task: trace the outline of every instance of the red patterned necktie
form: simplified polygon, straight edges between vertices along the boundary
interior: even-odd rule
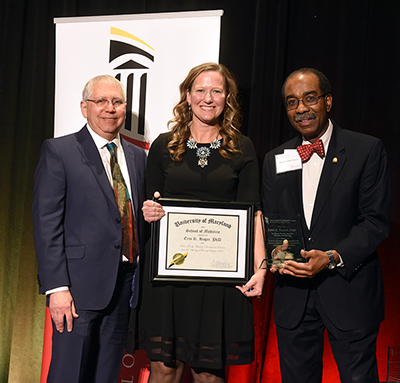
[[[314,152],[318,154],[322,159],[325,156],[323,144],[321,140],[319,139],[318,141],[313,144],[308,144],[302,145],[297,147],[297,150],[301,158],[302,162],[304,162],[308,161]]]
[[[138,254],[138,244],[136,234],[136,223],[133,212],[132,204],[128,190],[116,157],[116,146],[113,142],[106,145],[111,155],[110,162],[113,181],[113,189],[115,198],[120,212],[122,224],[122,254],[132,262]]]

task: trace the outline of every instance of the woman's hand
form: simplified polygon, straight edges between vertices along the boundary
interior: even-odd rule
[[[262,293],[267,269],[261,269],[259,266],[265,258],[265,248],[262,230],[261,221],[261,212],[259,209],[255,214],[254,247],[254,274],[246,284],[242,286],[236,286],[236,288],[242,292],[246,297],[260,297]]]
[[[242,292],[246,297],[255,297],[259,298],[261,296],[265,279],[266,271],[265,269],[258,269],[255,273],[245,285],[241,286],[236,286],[236,288]]]
[[[165,212],[161,205],[153,200],[146,200],[143,204],[142,210],[143,214],[145,220],[149,223],[159,220],[165,215]],[[154,199],[156,199],[160,198],[160,194],[157,190],[154,194]]]

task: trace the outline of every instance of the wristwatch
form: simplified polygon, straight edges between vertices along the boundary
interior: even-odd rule
[[[327,266],[328,269],[334,269],[337,265],[336,261],[335,260],[333,252],[330,250],[326,251],[326,254],[327,252],[329,258],[329,262]]]

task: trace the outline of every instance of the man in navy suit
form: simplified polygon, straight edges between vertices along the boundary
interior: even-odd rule
[[[52,358],[47,381],[61,383],[117,382],[127,333],[130,306],[135,307],[138,295],[138,259],[143,254],[144,238],[144,222],[141,209],[145,196],[144,175],[146,160],[145,152],[121,138],[119,132],[125,120],[126,112],[126,97],[123,85],[111,75],[101,75],[90,80],[85,86],[81,103],[81,112],[88,122],[79,132],[62,137],[46,140],[43,144],[36,172],[33,202],[33,220],[35,245],[38,261],[39,292],[47,295],[53,326]],[[129,207],[130,225],[126,225],[116,201],[110,152],[106,144],[115,148],[116,158],[125,183],[125,201]],[[132,239],[129,243],[123,237],[123,232]],[[124,232],[123,225],[130,228]]]
[[[376,359],[376,340],[381,322],[384,318],[384,298],[382,278],[377,248],[388,235],[390,222],[390,193],[386,153],[381,141],[373,137],[343,129],[327,118],[333,102],[329,80],[320,72],[311,68],[303,68],[290,74],[283,85],[282,93],[289,120],[300,135],[268,153],[265,158],[263,167],[262,198],[264,214],[295,214],[300,216],[305,246],[300,255],[308,262],[285,261],[283,265],[272,269],[276,276],[274,311],[279,349],[282,383],[322,382],[323,335],[326,328],[342,383],[357,382],[379,382]],[[286,243],[275,251],[288,249]],[[303,163],[299,153],[304,154]]]

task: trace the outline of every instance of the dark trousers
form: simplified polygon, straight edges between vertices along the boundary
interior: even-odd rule
[[[379,383],[376,356],[376,340],[379,330],[379,325],[374,327],[359,329],[352,331],[341,331],[334,326],[327,317],[321,304],[316,290],[310,290],[306,311],[303,319],[299,326],[291,330],[276,326],[278,342],[282,383],[318,383],[322,381],[324,331],[327,329],[329,339],[332,350],[340,375],[341,383]]]
[[[118,274],[117,282],[113,296],[109,304],[105,309],[97,311],[89,310],[77,310],[79,318],[74,319],[74,325],[71,334],[66,331],[59,333],[53,324],[53,339],[52,356],[47,383],[117,383],[127,334],[130,310],[129,303],[131,292],[133,269],[132,265],[121,265]]]

